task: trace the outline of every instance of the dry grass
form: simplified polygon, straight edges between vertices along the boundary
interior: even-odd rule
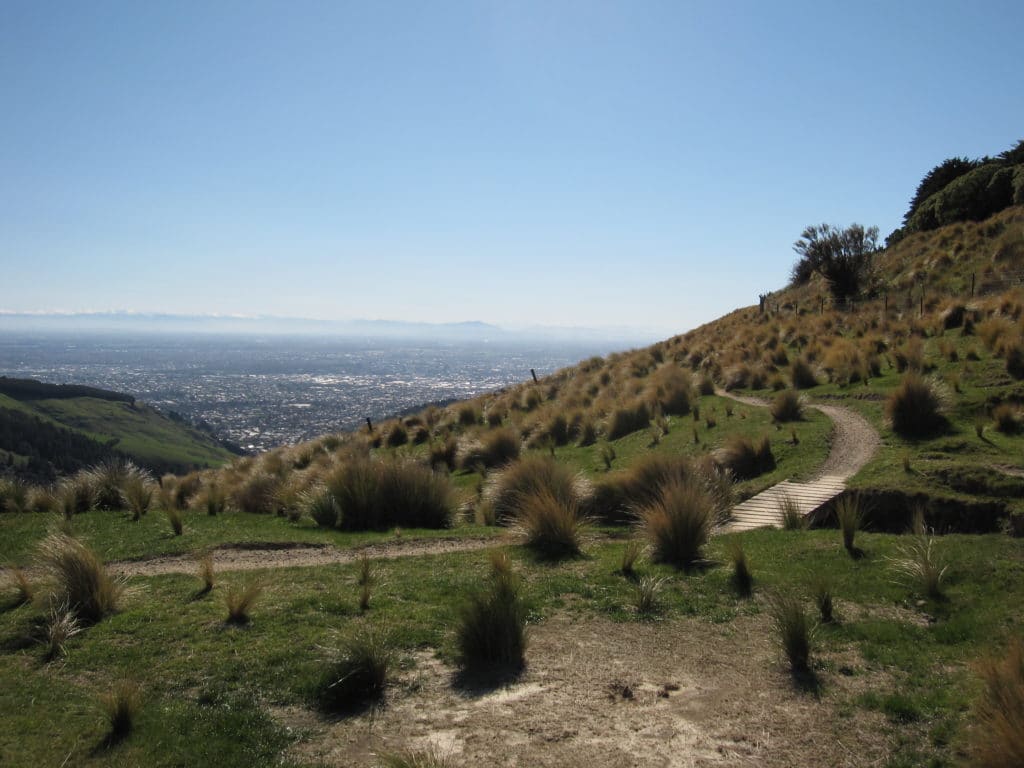
[[[978,670],[985,687],[975,707],[976,724],[971,735],[972,747],[971,754],[973,765],[988,768],[1018,768],[1024,764],[1024,644],[1018,639],[1012,642],[1003,658],[992,658],[979,663]]]
[[[644,617],[655,615],[660,611],[660,595],[668,579],[649,576],[640,578],[636,585],[634,595],[634,606],[638,615]]]
[[[134,723],[142,704],[139,687],[134,682],[123,680],[115,684],[111,690],[100,697],[100,702],[107,718],[109,728],[108,735],[108,741],[117,742],[128,736],[134,727]]]
[[[662,489],[657,499],[639,510],[640,528],[648,539],[655,560],[683,568],[690,567],[701,558],[703,546],[707,543],[718,512],[714,499],[699,478],[692,477],[685,479],[672,479]]]
[[[82,624],[91,624],[114,612],[117,608],[123,592],[123,585],[111,577],[97,555],[83,543],[72,537],[62,533],[52,533],[39,544],[38,550],[40,565],[52,580],[53,584],[50,600],[50,605],[66,605]]]
[[[340,508],[339,527],[345,530],[384,530],[397,526],[420,528],[445,528],[450,526],[454,510],[454,497],[447,477],[435,473],[423,465],[408,461],[384,461],[365,458],[354,458],[327,477],[327,487]]]
[[[635,539],[631,539],[626,544],[623,550],[620,566],[620,573],[628,577],[635,575],[635,568],[636,564],[643,552],[644,548],[643,543]]]
[[[646,429],[650,421],[650,414],[646,403],[638,400],[630,405],[616,408],[609,418],[606,429],[606,435],[609,440],[615,440],[642,429]]]
[[[323,710],[338,713],[349,712],[378,702],[384,697],[389,673],[394,663],[394,654],[388,636],[378,629],[363,627],[357,634],[353,634],[344,642],[337,659],[332,663],[322,679],[318,695],[318,702]]]
[[[992,415],[996,430],[1003,434],[1012,435],[1020,433],[1024,427],[1024,417],[1022,417],[1020,410],[1007,403],[1002,403],[994,408]]]
[[[494,551],[491,556],[491,573],[486,586],[470,595],[460,614],[460,620],[456,630],[456,639],[462,666],[467,669],[478,669],[496,666],[518,669],[525,664],[526,634],[526,607],[521,596],[520,579],[513,573],[507,553]]]
[[[893,431],[903,436],[915,437],[933,434],[945,425],[945,419],[943,415],[944,405],[941,397],[934,384],[916,373],[912,372],[904,376],[897,388],[893,391],[886,402],[886,415],[892,426]]]
[[[853,494],[845,494],[838,499],[835,505],[836,518],[842,534],[844,548],[852,554],[856,551],[854,545],[856,532],[861,526],[863,519],[863,512],[859,498]]]
[[[46,647],[45,657],[47,661],[66,655],[66,642],[81,631],[81,626],[75,615],[66,604],[52,604],[47,613],[44,628],[44,639]]]
[[[769,603],[769,610],[775,638],[786,656],[793,674],[802,677],[810,674],[810,664],[812,647],[813,627],[800,599],[796,596],[779,594],[772,597]]]
[[[528,547],[545,558],[558,559],[579,555],[581,551],[581,538],[586,522],[579,509],[578,505],[574,499],[560,499],[548,490],[543,490],[538,493],[526,496],[521,501],[517,527],[525,534],[525,542]]]
[[[181,509],[174,507],[169,507],[164,510],[173,533],[177,536],[181,536],[183,533],[184,515]]]
[[[424,750],[409,750],[381,755],[378,761],[378,768],[452,768],[455,764],[435,748],[431,748]]]
[[[581,476],[576,475],[564,464],[547,457],[527,456],[493,475],[483,492],[482,504],[489,508],[489,513],[501,524],[513,524],[521,518],[524,506],[527,500],[544,495],[550,496],[566,507],[572,506],[578,509],[589,494],[589,490]]]
[[[237,625],[244,625],[249,623],[251,619],[251,611],[255,603],[264,590],[263,584],[254,578],[243,583],[237,583],[232,585],[225,594],[225,604],[228,612],[227,623]]]
[[[772,402],[770,410],[773,419],[778,422],[787,422],[800,420],[803,415],[803,405],[799,396],[795,390],[783,390],[776,395]]]
[[[771,449],[770,439],[766,436],[756,443],[741,435],[731,435],[724,447],[716,451],[716,459],[738,479],[742,480],[756,477],[775,468],[775,459]]]
[[[798,502],[787,495],[783,495],[779,502],[779,510],[782,520],[782,526],[784,530],[803,530],[807,528],[808,521],[801,511]]]
[[[727,554],[733,566],[732,583],[737,593],[742,597],[749,597],[752,593],[753,580],[746,554],[740,541],[734,538],[730,540],[727,546]]]
[[[898,555],[890,560],[894,568],[912,587],[919,589],[922,594],[934,600],[940,600],[944,598],[942,583],[948,568],[937,555],[932,537],[924,535],[915,536],[912,543],[899,548]]]
[[[206,553],[199,556],[197,564],[197,573],[198,577],[202,583],[200,594],[208,594],[215,587],[215,574],[213,557],[211,553]]]
[[[22,605],[30,603],[34,599],[35,591],[27,575],[23,569],[18,567],[12,567],[9,572],[11,581],[16,590],[15,605]]]

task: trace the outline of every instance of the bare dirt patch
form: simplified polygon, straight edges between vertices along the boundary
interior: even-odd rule
[[[856,678],[838,674],[826,676],[821,697],[796,689],[770,640],[765,617],[740,617],[728,625],[712,625],[694,618],[654,624],[623,624],[595,618],[576,622],[561,616],[534,628],[530,638],[527,671],[511,685],[481,692],[459,690],[451,669],[428,653],[418,654],[416,666],[389,689],[387,706],[375,712],[340,721],[326,721],[311,713],[292,709],[274,713],[286,724],[307,734],[294,748],[296,759],[334,766],[371,766],[376,754],[403,749],[434,748],[449,756],[454,765],[619,767],[624,766],[864,766],[883,760],[888,752],[881,716],[861,711],[839,713],[837,703],[856,693]]]
[[[389,559],[479,550],[508,543],[505,538],[495,537],[468,538],[464,537],[384,542],[343,550],[328,545],[293,544],[231,544],[216,548],[212,552],[216,571],[241,571],[262,569],[351,563],[364,556],[374,559]],[[196,569],[196,556],[192,554],[163,556],[137,561],[116,561],[108,564],[108,569],[117,576],[152,576],[176,573],[194,573]]]

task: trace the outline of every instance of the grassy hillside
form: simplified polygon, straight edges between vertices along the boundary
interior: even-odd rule
[[[154,409],[128,399],[89,396],[31,397],[17,398],[8,394],[0,394],[0,429],[7,437],[7,444],[0,445],[1,456],[16,469],[28,470],[29,459],[35,457],[31,467],[35,474],[73,470],[77,466],[76,455],[94,464],[100,455],[123,455],[156,472],[186,472],[190,469],[219,466],[232,459],[232,454],[209,435],[167,417]]]

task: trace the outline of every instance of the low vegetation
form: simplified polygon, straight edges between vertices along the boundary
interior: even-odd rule
[[[493,552],[490,558],[490,574],[486,585],[471,592],[462,610],[457,630],[457,644],[462,665],[471,671],[497,667],[520,669],[525,663],[526,637],[526,608],[521,592],[520,579],[513,571],[510,559],[502,552]]]

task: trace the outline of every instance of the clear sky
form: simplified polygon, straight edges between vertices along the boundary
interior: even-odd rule
[[[1024,137],[1024,2],[599,2],[260,2],[62,2],[3,0],[0,11],[0,310],[139,311],[447,321],[478,320],[507,325],[632,326],[683,331],[783,285],[794,257],[791,244],[810,223],[878,225],[884,235],[897,226],[920,177],[946,157],[997,154]]]

